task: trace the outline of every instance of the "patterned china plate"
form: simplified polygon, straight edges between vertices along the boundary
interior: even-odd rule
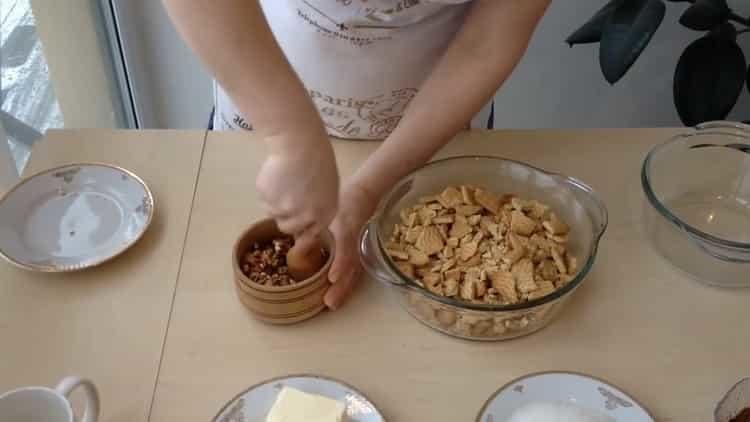
[[[285,385],[307,393],[321,395],[345,403],[346,409],[347,422],[384,422],[385,420],[372,402],[354,388],[334,379],[313,375],[292,375],[262,382],[241,393],[224,406],[214,418],[212,422],[263,422],[275,401],[278,394]]]
[[[620,422],[654,422],[653,416],[633,398],[619,389],[604,381],[582,374],[567,372],[544,372],[524,376],[512,381],[501,388],[485,403],[476,420],[478,422],[506,422],[515,410],[526,404],[533,402],[570,402],[608,415]]]
[[[153,218],[154,199],[152,194],[144,182],[134,174],[124,169],[104,164],[74,164],[47,170],[22,181],[8,192],[0,201],[0,256],[17,266],[29,270],[45,272],[61,272],[74,271],[98,265],[119,255],[141,238]]]

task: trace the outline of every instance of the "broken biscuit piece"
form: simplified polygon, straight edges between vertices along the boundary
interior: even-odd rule
[[[439,193],[421,198],[416,205],[400,210],[400,221],[395,225],[385,249],[400,272],[433,293],[473,303],[498,304],[515,304],[543,297],[570,282],[578,268],[578,261],[567,249],[568,240],[572,234],[569,226],[547,205],[537,200],[510,195],[499,195],[488,190],[467,185],[447,187]],[[494,324],[502,330],[520,324],[519,320],[504,320],[503,324]],[[477,330],[465,320],[446,316],[443,321],[458,320],[467,325],[466,330]],[[446,310],[443,314],[450,314],[453,310]]]

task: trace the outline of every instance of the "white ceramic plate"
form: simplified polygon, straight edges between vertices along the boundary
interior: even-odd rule
[[[385,420],[372,402],[354,388],[336,380],[316,375],[292,375],[263,382],[250,388],[239,395],[226,404],[213,419],[214,422],[263,422],[275,401],[278,394],[285,385],[307,393],[321,395],[341,402],[346,405],[347,422],[384,422]]]
[[[10,262],[24,269],[47,272],[60,272],[80,270],[100,264],[119,255],[135,243],[143,234],[153,218],[154,199],[152,194],[144,182],[131,172],[114,166],[99,164],[74,164],[47,170],[22,181],[8,192],[0,201],[0,255]]]
[[[567,372],[546,372],[535,374],[530,374],[512,381],[504,386],[489,399],[480,412],[476,420],[478,422],[506,422],[513,412],[520,407],[533,402],[567,402],[598,411],[611,416],[619,422],[653,422],[654,420],[646,409],[630,396],[619,389],[605,382],[586,375]]]

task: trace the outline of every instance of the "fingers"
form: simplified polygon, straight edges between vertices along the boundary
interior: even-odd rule
[[[356,267],[352,269],[336,283],[331,285],[324,298],[324,302],[330,309],[335,310],[339,308],[350,295],[357,283],[361,275],[360,268]]]
[[[307,219],[296,217],[289,218],[279,217],[274,217],[277,223],[278,229],[284,233],[291,235],[297,236],[310,231],[313,231],[314,224],[311,224]]]
[[[351,238],[346,234],[344,229],[335,223],[332,230],[337,248],[329,273],[329,280],[334,284],[338,283],[351,269],[357,267],[359,263],[356,249],[353,249]]]

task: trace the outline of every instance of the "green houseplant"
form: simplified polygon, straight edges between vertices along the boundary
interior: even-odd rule
[[[680,24],[692,30],[700,32],[701,36],[686,47],[677,64],[673,84],[674,102],[680,118],[685,125],[692,126],[705,121],[725,119],[735,105],[745,86],[750,90],[750,74],[745,55],[738,43],[738,38],[750,31],[750,17],[743,17],[731,9],[726,0],[666,0],[676,3],[686,3],[686,8],[679,20]],[[599,44],[599,61],[602,72],[607,81],[614,84],[624,76],[647,46],[664,19],[666,11],[665,0],[610,0],[583,25],[565,40],[570,45],[595,43]]]

